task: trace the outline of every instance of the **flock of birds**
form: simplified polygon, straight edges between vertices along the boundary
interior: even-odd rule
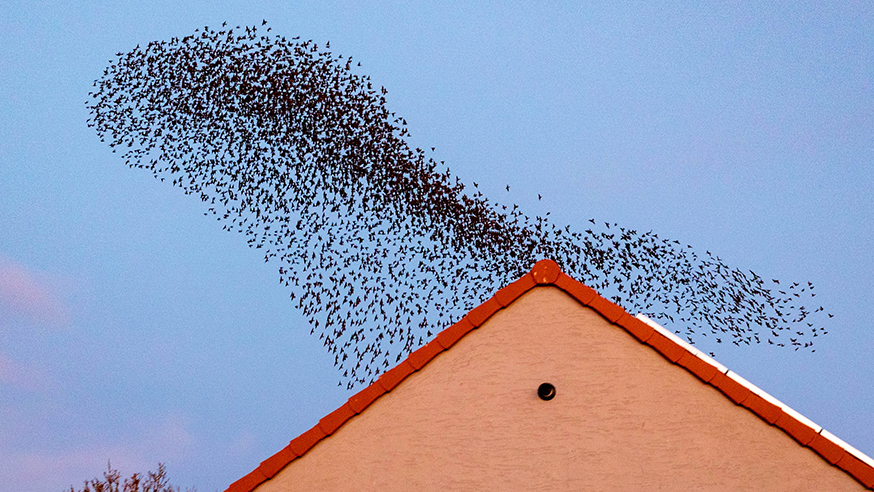
[[[679,327],[690,342],[699,336],[741,345],[762,342],[811,350],[814,338],[827,332],[812,320],[824,318],[823,307],[811,307],[815,295],[812,283],[783,285],[728,266],[709,252],[700,257],[690,247],[658,236],[592,220],[581,230],[557,226],[546,216],[529,217],[518,208],[488,200],[476,187],[468,188],[423,150],[408,145],[406,122],[385,107],[385,90],[353,71],[353,59],[335,56],[310,41],[273,35],[263,26],[195,30],[190,36],[151,43],[118,56],[95,83],[89,104],[89,124],[133,168],[145,169],[204,201],[225,230],[243,233],[251,247],[263,250],[265,261],[278,263],[279,277],[331,355],[349,388],[370,381],[503,286],[527,272],[537,259],[554,258],[565,272],[627,309]]]

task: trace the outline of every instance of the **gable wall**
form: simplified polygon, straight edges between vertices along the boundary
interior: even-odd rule
[[[555,287],[537,287],[503,310],[351,420],[258,488],[257,492],[301,490],[475,490],[691,489],[709,490],[863,490],[856,481],[783,433],[689,374]],[[547,380],[557,387],[557,398],[545,403],[536,396],[536,387]]]

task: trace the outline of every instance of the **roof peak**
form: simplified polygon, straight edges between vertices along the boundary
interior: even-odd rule
[[[365,410],[382,395],[391,391],[413,373],[422,369],[439,354],[449,349],[470,332],[479,327],[500,310],[510,305],[529,290],[539,286],[554,286],[626,331],[640,342],[654,349],[670,362],[684,368],[704,383],[716,388],[735,403],[748,409],[770,425],[778,427],[803,446],[810,448],[830,463],[842,469],[868,488],[874,489],[874,460],[851,446],[676,336],[644,315],[632,316],[621,307],[602,297],[595,291],[565,274],[556,262],[550,259],[541,259],[522,277],[499,290],[488,300],[472,310],[459,321],[437,334],[431,341],[413,352],[399,364],[381,375],[377,380],[348,399],[346,403],[320,420],[318,424],[291,441],[288,446],[262,462],[260,466],[230,486],[226,492],[250,492],[290,463],[307,452],[320,441],[335,432],[347,421]]]

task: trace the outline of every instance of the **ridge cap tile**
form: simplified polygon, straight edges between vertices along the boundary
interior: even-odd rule
[[[786,405],[782,402],[767,392],[757,387],[754,390],[754,392],[767,401],[775,405],[780,408],[786,407]]]
[[[299,456],[302,456],[326,436],[325,432],[317,424],[290,442],[289,445],[292,451]]]
[[[378,382],[374,382],[346,400],[349,407],[355,414],[361,413],[365,409],[374,401],[387,392]]]
[[[785,412],[803,424],[812,429],[815,433],[819,433],[823,430],[822,426],[817,424],[805,416],[801,414],[792,408],[785,405],[783,405],[782,408]]]
[[[622,318],[622,327],[639,341],[644,344],[658,332],[653,327],[634,317],[629,317],[627,318]]]
[[[689,344],[673,333],[669,330],[642,313],[638,313],[635,318],[643,322],[648,326],[677,343],[693,355],[708,365],[714,367],[719,373],[726,374],[729,370],[728,368],[706,354],[702,351]],[[778,403],[771,395],[772,403]],[[755,390],[762,391],[755,387]],[[781,404],[777,406],[783,406]]]
[[[717,368],[689,352],[687,350],[677,362],[677,364],[685,368],[704,383],[709,383],[718,374],[720,374]]]
[[[659,324],[655,322],[642,313],[638,313],[635,318],[640,320],[649,325],[658,332],[685,350],[692,353],[692,355],[697,355],[700,351],[689,343]]]
[[[781,408],[768,401],[757,394],[754,393],[744,401],[743,406],[751,410],[767,422],[772,425],[775,423],[782,413]]]
[[[627,314],[624,309],[612,302],[599,295],[598,295],[587,305],[597,311],[601,314],[601,315],[614,324],[625,314]]]
[[[697,357],[706,363],[714,367],[721,374],[726,374],[729,370],[727,367],[720,363],[703,352],[699,350],[699,353],[695,355]]]
[[[405,360],[380,376],[377,381],[384,389],[388,392],[395,388],[398,384],[415,371],[415,368],[410,364],[408,359]]]
[[[646,342],[646,344],[654,348],[672,363],[676,363],[685,354],[689,352],[661,333],[655,332]]]
[[[783,430],[799,443],[805,447],[813,440],[814,436],[818,435],[817,431],[798,419],[786,412],[786,408],[782,408],[782,413],[775,422],[775,425]]]
[[[820,434],[816,434],[809,444],[807,446],[815,451],[833,465],[839,462],[847,452],[840,446],[836,443]]]
[[[864,462],[867,460],[867,464],[874,468],[874,461],[869,457],[854,447],[827,430],[825,429],[821,429],[820,434],[836,443],[846,450],[852,455]]]
[[[752,393],[749,389],[727,375],[719,373],[709,383],[717,388],[737,404],[742,404]]]
[[[531,278],[529,274],[526,275],[504,287],[498,290],[493,297],[502,307],[506,307],[516,300],[522,295],[532,288],[537,285]]]
[[[728,370],[725,375],[733,379],[745,387],[749,389],[753,393],[758,395],[765,392],[732,370]]]
[[[347,421],[352,417],[357,414],[351,407],[348,401],[341,406],[321,419],[318,424],[322,431],[327,435],[331,435]]]
[[[597,292],[593,289],[575,280],[563,272],[562,271],[556,280],[555,279],[554,285],[573,297],[579,301],[582,305],[588,305],[594,298],[598,296]]]
[[[445,350],[443,346],[435,340],[432,340],[410,354],[407,359],[414,368],[418,371],[439,354]]]
[[[478,328],[499,310],[504,307],[493,297],[469,311],[465,317],[476,327]]]
[[[743,406],[766,422],[779,428],[803,446],[809,447],[828,462],[840,468],[865,486],[874,489],[874,460],[748,381],[641,313],[633,317],[620,306],[603,297],[593,289],[565,274],[554,260],[544,259],[537,262],[529,272],[496,292],[490,299],[474,308],[459,321],[444,329],[428,343],[410,354],[406,359],[381,375],[377,380],[351,397],[340,407],[324,417],[314,426],[294,439],[285,447],[265,460],[254,470],[231,484],[225,492],[249,492],[273,476],[298,457],[306,453],[320,441],[337,431],[345,422],[362,412],[383,394],[392,390],[412,373],[422,368],[442,351],[449,349],[468,333],[480,326],[499,310],[508,306],[529,290],[539,285],[554,285],[584,305],[593,309],[610,322],[621,327],[638,340],[660,353],[671,362],[681,366],[703,382],[716,388],[736,404]]]
[[[447,350],[468,333],[476,328],[466,316],[452,325],[441,331],[435,338],[438,343]]]
[[[562,272],[558,264],[554,260],[548,259],[541,259],[535,263],[530,272],[536,283],[546,285],[553,284]]]
[[[257,469],[264,475],[265,479],[270,479],[283,468],[299,456],[291,449],[289,444],[281,450],[263,461],[261,463]]]
[[[623,314],[613,323],[620,327],[624,327],[625,324],[630,322],[628,321],[635,318],[633,316],[622,308],[623,310]],[[617,305],[617,306],[621,308],[622,307]]]
[[[258,467],[230,485],[226,492],[249,492],[262,483],[267,480],[267,479],[261,471]]]
[[[848,454],[841,459],[836,465],[851,475],[868,488],[874,488],[874,468],[864,462],[857,457],[851,454]]]

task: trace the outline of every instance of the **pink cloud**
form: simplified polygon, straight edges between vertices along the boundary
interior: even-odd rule
[[[192,447],[194,443],[193,437],[187,429],[186,424],[187,419],[180,415],[173,414],[166,417],[156,426],[148,432],[147,436],[142,442],[143,448],[153,454],[160,454],[168,459],[182,459]]]
[[[112,467],[120,471],[123,477],[128,477],[135,472],[156,471],[158,461],[171,465],[187,458],[193,450],[194,440],[184,423],[185,419],[175,415],[170,415],[146,428],[138,435],[109,442],[101,440],[70,449],[56,450],[4,450],[0,444],[0,460],[4,465],[0,470],[0,484],[6,489],[22,492],[69,489],[71,485],[81,488],[83,481],[100,476],[107,470],[107,459],[111,460]]]
[[[155,468],[156,463],[150,463],[121,446],[109,446],[103,445],[62,452],[54,452],[38,451],[14,453],[1,457],[8,466],[6,473],[0,473],[0,480],[19,491],[62,490],[71,486],[81,488],[85,480],[101,476],[107,469],[107,459],[111,459],[112,467],[122,472],[125,478],[134,472],[144,472]]]
[[[69,310],[63,301],[45,279],[45,274],[36,273],[13,261],[0,255],[0,319],[13,315],[42,324],[53,326],[63,326],[69,324],[70,320]]]
[[[47,378],[39,371],[31,367],[15,362],[0,352],[0,385],[7,385],[27,390],[34,391],[45,387],[47,383]]]
[[[256,436],[252,432],[247,429],[243,429],[232,442],[230,446],[230,451],[236,455],[245,456],[255,449],[257,442]]]

